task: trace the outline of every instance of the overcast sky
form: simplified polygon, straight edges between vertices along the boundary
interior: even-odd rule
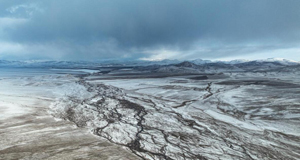
[[[260,59],[277,57],[300,61],[300,0],[146,0],[42,0],[0,0],[0,59],[15,60],[90,60],[113,59],[144,59],[148,60],[171,59],[210,59],[214,60],[247,59]]]

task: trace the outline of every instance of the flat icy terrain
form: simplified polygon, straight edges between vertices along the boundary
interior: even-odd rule
[[[54,160],[61,159],[112,159],[116,160],[123,159],[139,159],[121,147],[111,143],[100,137],[91,134],[90,130],[83,128],[79,128],[71,122],[60,119],[54,119],[49,113],[49,108],[50,104],[55,102],[56,98],[64,94],[65,91],[59,88],[64,85],[72,85],[77,79],[69,75],[54,75],[51,73],[38,70],[19,70],[15,69],[5,70],[0,70],[0,160],[21,159],[27,160],[36,159],[50,159]]]
[[[175,66],[170,73],[166,67],[155,72],[151,71],[118,67],[109,70],[105,68],[98,72],[86,69],[53,69],[36,73],[29,72],[23,76],[18,75],[19,71],[2,72],[0,79],[0,109],[1,113],[0,122],[0,159],[136,159],[245,159],[254,160],[288,159],[295,160],[300,158],[300,75],[296,69],[291,72],[264,71],[260,72],[249,71],[221,72],[215,70],[211,72],[195,72],[191,69],[187,72],[174,72]]]

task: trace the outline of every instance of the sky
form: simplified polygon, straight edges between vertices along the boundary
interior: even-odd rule
[[[96,60],[111,59],[134,60],[138,59],[145,60],[179,59],[179,60],[200,59],[220,60],[243,59],[283,58],[293,60],[300,61],[300,0],[294,0],[162,0],[42,0],[0,0],[0,59],[9,60]]]

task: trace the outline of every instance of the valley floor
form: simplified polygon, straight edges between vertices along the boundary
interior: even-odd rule
[[[111,143],[100,137],[93,135],[90,131],[85,128],[78,128],[74,123],[60,119],[54,119],[49,112],[49,105],[55,101],[55,94],[51,92],[61,83],[65,83],[73,80],[65,79],[59,83],[52,78],[54,84],[50,84],[50,82],[43,84],[43,77],[39,77],[35,80],[41,84],[33,84],[31,78],[21,78],[16,76],[8,78],[1,78],[0,83],[0,155],[0,159],[7,160],[13,159],[34,160],[47,159],[51,160],[64,159],[112,159],[117,160],[121,159],[126,160],[134,160],[139,158],[123,148]]]
[[[247,159],[251,160],[272,159],[300,159],[300,96],[300,88],[299,75],[282,75],[270,73],[252,73],[240,72],[236,73],[194,74],[180,74],[164,76],[147,73],[147,77],[142,77],[137,73],[126,74],[122,69],[122,74],[88,74],[84,75],[76,74],[42,74],[22,76],[0,76],[0,138],[0,159]]]

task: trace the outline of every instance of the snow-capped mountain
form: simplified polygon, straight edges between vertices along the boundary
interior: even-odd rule
[[[210,60],[196,59],[194,60],[190,60],[190,62],[191,62],[198,65],[203,64],[212,63],[212,61]]]
[[[276,58],[268,58],[270,59],[254,60],[250,60],[240,59],[228,61],[215,61],[198,59],[185,61],[183,60],[172,60],[168,59],[157,61],[135,60],[110,60],[88,61],[34,61],[36,60],[28,61],[14,61],[0,60],[0,67],[37,67],[72,68],[90,68],[101,67],[124,66],[148,66],[157,65],[161,66],[168,65],[177,64],[177,68],[179,64],[182,67],[189,67],[195,68],[194,64],[195,65],[210,67],[219,65],[220,68],[224,67],[226,68],[229,66],[236,66],[241,67],[245,66],[262,67],[266,67],[271,68],[269,67],[279,66],[284,65],[282,66],[300,65],[300,62],[295,61],[291,60]]]
[[[242,59],[235,59],[237,60],[225,61],[218,61],[220,62],[228,64],[234,64],[245,63],[250,61],[252,60]]]
[[[284,65],[295,65],[300,64],[300,62],[295,61],[291,60],[289,60],[281,58],[267,58],[269,59],[261,60],[257,60],[255,61],[264,62],[275,62],[280,63]]]
[[[243,59],[239,59],[228,61],[217,61],[217,62],[229,64],[237,64],[251,62],[274,62],[279,63],[285,65],[295,65],[300,64],[300,62],[295,61],[291,60],[289,60],[281,58],[270,58],[266,59],[252,60]]]

